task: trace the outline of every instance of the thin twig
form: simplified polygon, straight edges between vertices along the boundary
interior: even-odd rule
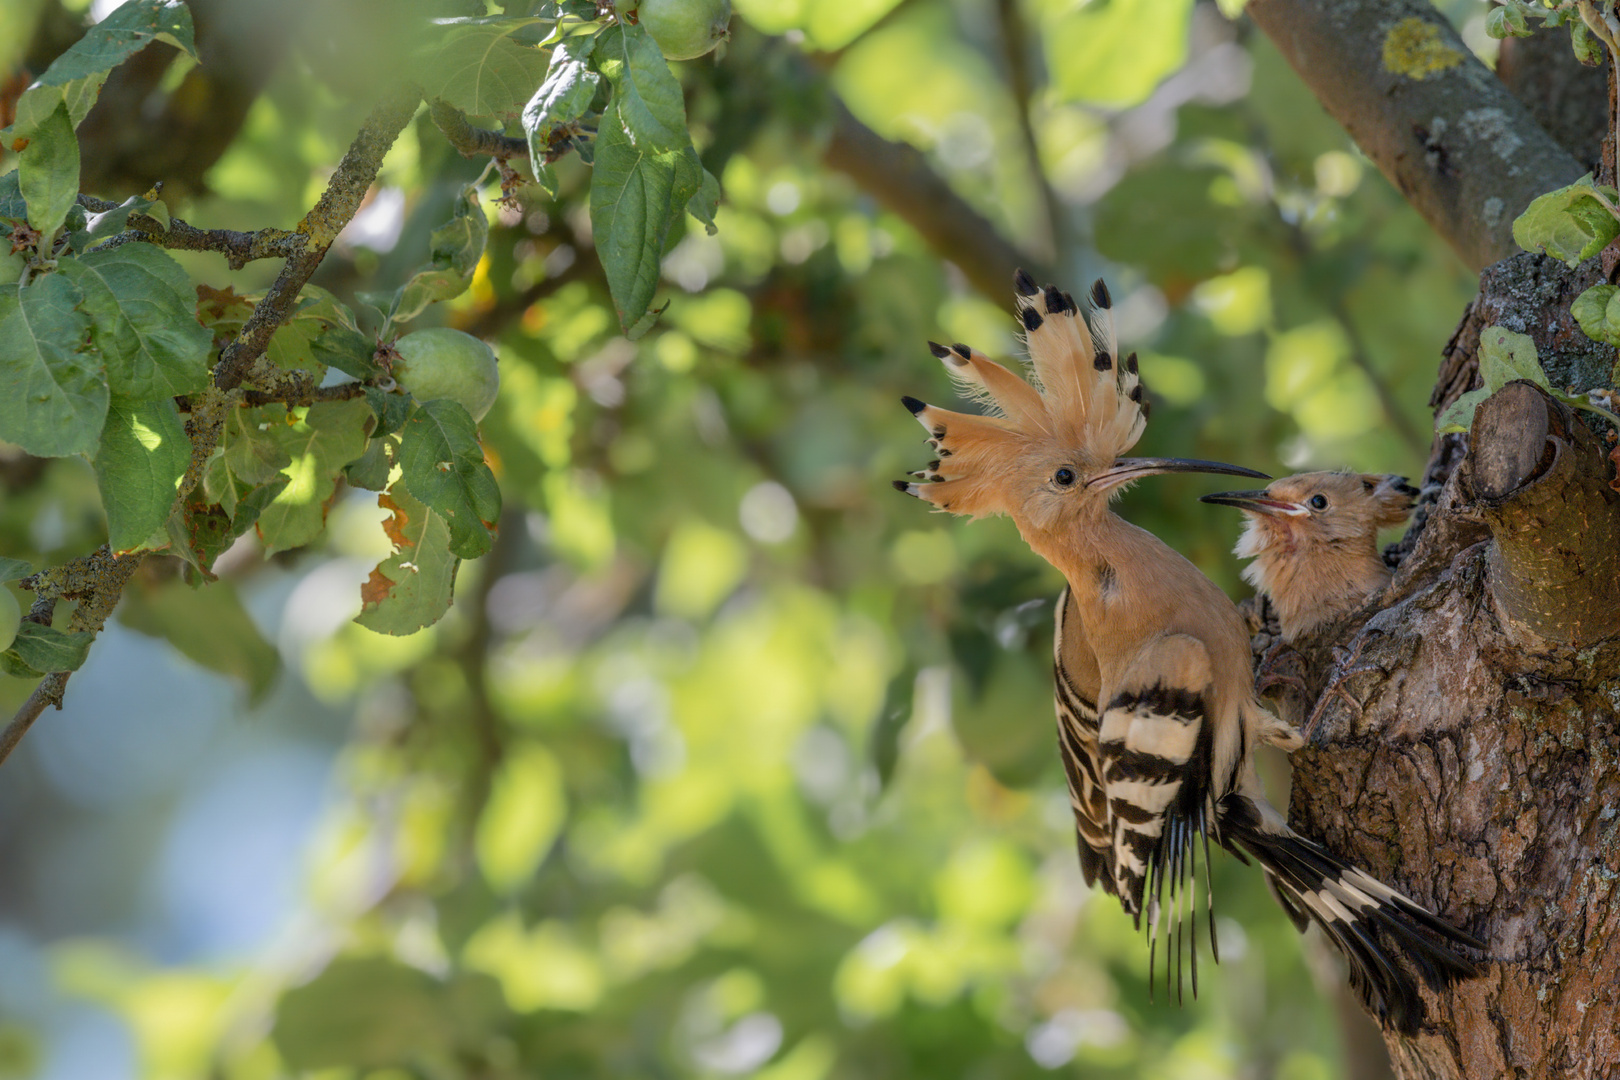
[[[531,171],[537,172],[539,167],[555,163],[575,148],[574,136],[579,132],[578,125],[565,125],[552,132],[547,141],[547,148],[539,163],[533,163],[527,139],[473,126],[462,111],[442,101],[434,101],[430,108],[430,117],[449,143],[464,157],[488,156],[503,165],[511,158],[530,162]]]
[[[20,583],[38,596],[29,614],[30,619],[45,606],[63,597],[78,599],[78,605],[69,621],[68,630],[98,634],[116,606],[125,585],[143,559],[140,553],[115,557],[105,545],[90,555],[26,578]],[[48,672],[0,735],[0,765],[4,761],[48,705],[61,709],[66,684],[71,672]]]
[[[200,229],[174,217],[166,225],[148,214],[132,213],[127,220],[128,229],[98,244],[98,248],[116,247],[131,241],[141,241],[172,250],[211,251],[224,255],[231,269],[241,269],[248,262],[264,258],[295,256],[305,245],[305,236],[273,227],[250,232],[221,229]],[[91,213],[106,213],[118,208],[119,204],[80,193],[77,200],[79,205]]]
[[[418,89],[412,87],[395,91],[372,111],[340,163],[317,204],[295,230],[306,237],[306,246],[288,259],[283,270],[237,335],[221,352],[213,383],[219,390],[230,391],[240,386],[265,350],[274,332],[290,315],[298,296],[343,228],[353,218],[376,175],[383,158],[413,114],[421,96]]]
[[[242,393],[240,405],[244,407],[255,407],[273,404],[283,404],[289,406],[305,406],[318,402],[344,401],[364,397],[366,385],[359,382],[348,382],[331,386],[319,387],[304,393],[249,390]]]
[[[0,732],[0,764],[4,763],[23,737],[48,706],[53,706],[60,709],[69,672],[59,672],[46,675],[4,730]]]

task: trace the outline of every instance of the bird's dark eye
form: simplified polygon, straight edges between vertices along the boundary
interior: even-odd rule
[[[1319,510],[1327,509],[1328,504],[1328,500],[1325,495],[1317,494],[1310,499],[1308,504],[1312,509]]]
[[[1072,486],[1076,478],[1075,472],[1071,468],[1065,467],[1060,467],[1054,474],[1053,479],[1056,484],[1062,487]]]

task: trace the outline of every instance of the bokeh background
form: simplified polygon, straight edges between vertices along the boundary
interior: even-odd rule
[[[1202,966],[1198,1001],[1149,1003],[1146,945],[1120,911],[1082,886],[1051,724],[1049,607],[1061,583],[1005,523],[931,516],[888,484],[930,456],[898,396],[951,397],[927,339],[1016,353],[1009,295],[978,295],[962,269],[975,253],[937,250],[824,158],[835,99],[883,138],[916,146],[956,193],[1074,292],[1105,275],[1157,406],[1140,451],[1220,458],[1275,472],[1316,466],[1413,473],[1427,450],[1434,366],[1475,282],[1327,117],[1265,40],[1228,5],[1176,0],[739,0],[726,54],[679,65],[699,150],[725,190],[714,237],[695,224],[664,262],[661,321],[637,342],[621,337],[589,241],[585,165],[565,158],[556,201],[527,188],[522,211],[500,210],[474,287],[438,315],[497,344],[503,389],[482,430],[507,503],[495,551],[463,569],[450,616],[409,639],[354,626],[361,580],[387,550],[374,493],[341,491],[322,545],[265,559],[247,539],[221,561],[222,582],[196,593],[153,559],[66,694],[0,773],[0,1079],[548,1077],[1270,1077],[1321,1080],[1342,1075],[1343,1039],[1324,988],[1337,974],[1295,934],[1251,870],[1218,859],[1223,963]],[[313,200],[371,103],[355,73],[387,72],[385,11],[359,4],[339,19],[295,19],[267,82],[200,188],[171,198],[172,211],[197,224],[241,228],[293,223]],[[393,284],[426,258],[427,234],[480,165],[457,157],[423,116],[407,130],[318,281],[341,293]],[[0,551],[46,563],[83,555],[105,539],[93,475],[84,461],[32,462],[5,456]],[[1121,503],[1237,597],[1236,515],[1195,502],[1217,479],[1148,480]],[[20,68],[52,19],[102,16],[117,4],[0,0],[0,73]],[[274,266],[181,255],[197,283],[262,289]],[[1489,62],[1482,2],[1441,5]],[[14,709],[31,687],[0,676],[0,704]]]

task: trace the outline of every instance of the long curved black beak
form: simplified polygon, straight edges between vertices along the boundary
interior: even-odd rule
[[[1185,472],[1241,476],[1270,480],[1270,476],[1260,472],[1225,463],[1196,459],[1166,458],[1118,458],[1111,467],[1087,481],[1087,488],[1108,489],[1146,476],[1174,472]]]
[[[1265,490],[1247,490],[1206,494],[1200,497],[1200,502],[1232,506],[1247,512],[1273,516],[1298,516],[1308,512],[1305,508],[1295,503],[1273,497]]]

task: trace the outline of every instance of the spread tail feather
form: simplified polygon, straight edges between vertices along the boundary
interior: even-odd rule
[[[1265,868],[1292,917],[1302,915],[1318,923],[1349,960],[1351,984],[1380,1021],[1404,1034],[1414,1034],[1423,1020],[1424,1005],[1414,982],[1396,959],[1403,955],[1432,990],[1479,973],[1476,964],[1454,951],[1456,944],[1483,950],[1482,942],[1363,872],[1347,864],[1279,822],[1270,821],[1251,798],[1236,792],[1221,800],[1219,810],[1222,845],[1241,847]]]

